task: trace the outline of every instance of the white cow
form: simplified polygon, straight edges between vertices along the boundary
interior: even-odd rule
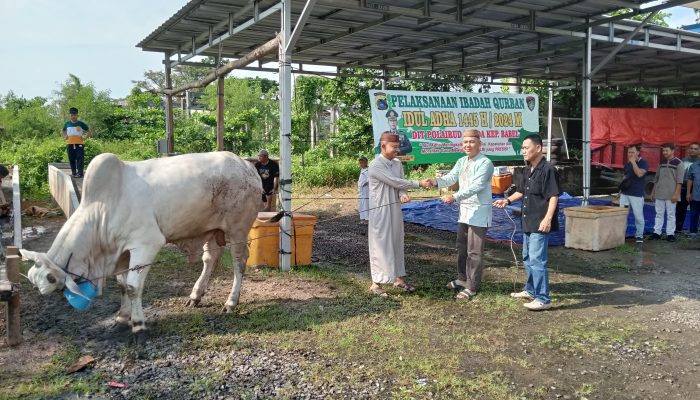
[[[261,206],[262,188],[260,177],[252,164],[229,152],[179,155],[180,156],[135,162],[123,162],[112,154],[101,154],[93,159],[84,177],[82,203],[61,229],[48,252],[39,253],[21,249],[22,256],[35,262],[27,275],[43,295],[64,287],[76,293],[81,293],[73,279],[78,277],[92,281],[101,289],[103,278],[117,272],[117,280],[122,290],[122,304],[116,318],[119,324],[130,324],[137,341],[145,338],[145,326],[142,305],[142,292],[149,267],[164,244],[171,242],[182,248],[202,247],[203,270],[190,295],[189,304],[197,305],[207,288],[209,277],[221,254],[227,239],[232,256],[234,276],[232,289],[225,306],[230,311],[239,301],[242,273],[248,257],[247,236]]]

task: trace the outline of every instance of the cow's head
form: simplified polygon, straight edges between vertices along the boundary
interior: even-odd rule
[[[43,296],[54,291],[63,289],[65,287],[72,292],[84,297],[81,290],[71,277],[61,268],[51,261],[45,253],[35,252],[23,249],[19,249],[24,259],[32,260],[34,264],[29,270],[27,276],[31,283],[37,287]]]

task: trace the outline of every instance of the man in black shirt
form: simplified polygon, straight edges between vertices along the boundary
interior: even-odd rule
[[[263,149],[259,151],[258,161],[255,166],[261,178],[264,193],[262,197],[265,204],[265,206],[262,211],[276,211],[275,195],[278,189],[279,169],[278,163],[269,159],[269,155],[268,151]]]
[[[516,186],[516,192],[505,199],[495,201],[493,205],[498,208],[503,208],[515,201],[522,200],[523,258],[527,276],[527,281],[523,291],[511,293],[511,297],[531,300],[523,305],[528,309],[535,311],[545,310],[551,307],[548,277],[548,234],[558,230],[558,205],[559,185],[557,171],[544,157],[542,153],[542,138],[538,135],[534,134],[528,136],[523,140],[522,149],[523,156],[529,167],[524,170],[520,180]]]

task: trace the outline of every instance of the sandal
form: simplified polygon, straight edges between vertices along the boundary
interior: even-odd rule
[[[458,284],[457,281],[458,280],[453,280],[449,282],[448,283],[446,286],[448,289],[454,290],[458,290],[463,289],[465,288],[463,286]]]
[[[461,291],[455,296],[455,299],[470,299],[475,296],[476,296],[477,293],[473,292],[466,288]]]
[[[369,290],[369,294],[377,296],[384,299],[388,298],[388,294],[382,289],[379,287],[371,287]]]
[[[407,283],[396,283],[393,285],[396,289],[397,288],[409,293],[413,292],[417,289],[415,287]]]

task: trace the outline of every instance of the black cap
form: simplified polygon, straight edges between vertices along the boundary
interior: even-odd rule
[[[388,112],[387,110],[386,117],[389,118],[398,118],[398,113],[394,110],[389,110]]]
[[[69,113],[73,115],[77,115],[78,113],[78,109],[74,107],[72,107],[69,109]]]

